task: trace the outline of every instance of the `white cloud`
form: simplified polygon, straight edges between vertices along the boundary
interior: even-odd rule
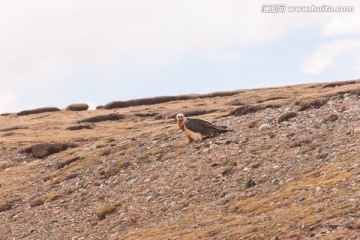
[[[359,1],[347,1],[342,4],[337,4],[339,5],[354,6],[355,12],[351,13],[340,13],[332,15],[328,20],[323,23],[322,28],[323,43],[319,44],[315,51],[306,55],[301,64],[301,68],[304,74],[317,75],[333,67],[341,66],[339,59],[343,57],[351,58],[355,58],[356,65],[352,67],[355,71],[359,69],[360,51],[360,42],[358,39],[358,35],[360,32],[360,15],[358,14],[360,6]],[[332,6],[336,6],[333,4],[329,3]]]
[[[347,40],[337,40],[327,43],[320,45],[314,53],[307,55],[304,59],[302,63],[302,71],[306,74],[315,75],[320,73],[326,70],[331,67],[333,67],[338,59],[343,56],[354,57],[360,60],[360,41],[351,39]]]
[[[176,1],[160,0],[149,1],[139,0],[110,0],[106,1],[92,0],[55,0],[51,1],[45,0],[30,1],[26,0],[0,1],[0,85],[8,91],[16,89],[16,94],[21,96],[20,105],[36,100],[46,105],[60,86],[70,85],[75,76],[87,69],[96,69],[104,78],[98,81],[116,81],[116,84],[126,84],[127,79],[122,79],[115,75],[123,65],[130,65],[141,71],[142,66],[157,67],[161,70],[161,66],[186,57],[197,56],[207,59],[222,62],[231,61],[240,57],[244,57],[240,51],[244,48],[262,46],[272,42],[286,34],[306,27],[325,23],[331,16],[327,14],[291,13],[279,14],[261,14],[261,5],[273,2],[226,0],[219,1],[201,0],[180,0]],[[291,1],[295,6],[303,1]],[[323,0],[312,3],[324,4]],[[80,96],[88,100],[90,96]],[[32,97],[24,100],[24,96]]]
[[[360,15],[358,14],[347,14],[345,15],[341,15],[333,17],[330,21],[326,23],[322,32],[324,37],[331,37],[335,36],[348,35],[359,34],[360,32]]]
[[[0,113],[11,112],[17,110],[18,110],[18,98],[15,94],[11,92],[7,92],[7,93],[0,94]]]

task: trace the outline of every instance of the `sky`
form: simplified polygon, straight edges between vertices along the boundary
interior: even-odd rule
[[[0,0],[0,113],[11,112],[40,107],[52,106],[62,108],[73,103],[88,103],[91,109],[111,101],[158,96],[221,91],[279,86],[306,83],[360,79],[360,1],[309,0],[305,1],[245,0],[118,0]],[[288,12],[288,6],[312,6],[354,6],[354,12]],[[267,13],[269,4],[286,4],[285,12]]]

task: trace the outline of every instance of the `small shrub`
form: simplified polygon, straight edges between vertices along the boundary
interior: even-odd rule
[[[101,220],[105,219],[106,215],[108,215],[116,211],[117,207],[121,206],[121,203],[117,203],[113,204],[107,204],[99,208],[96,212],[96,214],[99,220]]]
[[[290,120],[289,119],[297,117],[297,113],[295,112],[289,112],[287,113],[286,113],[279,117],[278,122],[279,123],[286,121]]]

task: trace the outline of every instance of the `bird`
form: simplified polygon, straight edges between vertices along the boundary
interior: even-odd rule
[[[213,137],[219,134],[224,133],[229,131],[233,131],[234,130],[228,128],[225,126],[218,126],[211,123],[207,121],[199,119],[187,118],[184,114],[180,113],[176,115],[176,120],[179,127],[184,133],[186,137],[187,141],[185,141],[189,144],[192,142],[199,142],[203,140],[203,138],[208,137]]]

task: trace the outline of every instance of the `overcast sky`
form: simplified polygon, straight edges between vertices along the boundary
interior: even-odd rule
[[[287,85],[302,83],[359,79],[360,73],[360,1],[282,1],[290,5],[343,5],[356,7],[354,13],[261,13],[262,5],[279,1],[251,0],[246,1],[234,0],[97,0],[0,0],[0,113],[47,106],[63,108],[72,103],[87,102],[92,108],[110,101],[165,95],[172,95]]]

